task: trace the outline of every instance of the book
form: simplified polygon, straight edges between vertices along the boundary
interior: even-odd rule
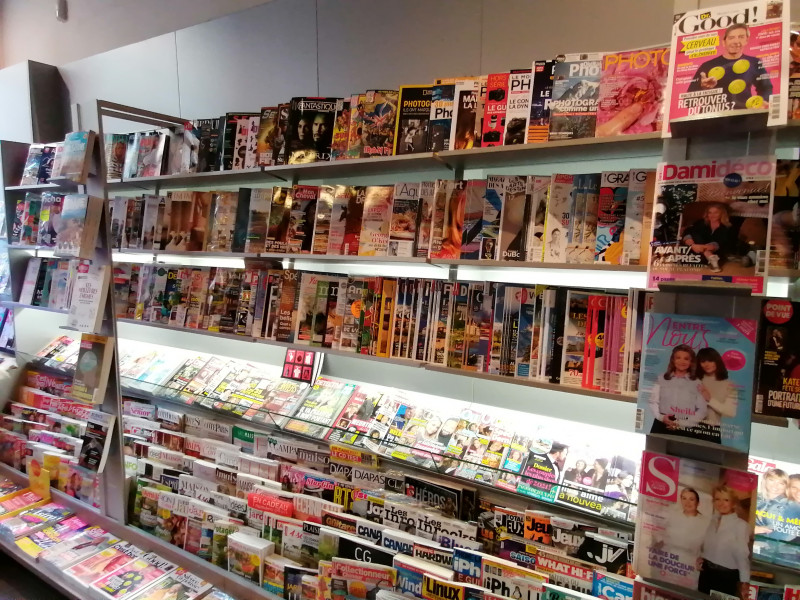
[[[177,566],[173,563],[152,552],[148,552],[143,555],[96,580],[90,586],[91,591],[97,593],[104,598],[126,598],[134,595],[138,592],[146,589],[152,584],[175,570]]]
[[[44,144],[34,143],[29,146],[28,152],[19,185],[23,186],[28,185],[35,185],[39,183],[39,172],[42,159]]]
[[[508,103],[508,94],[509,72],[492,74],[488,75],[486,98],[482,127],[481,147],[487,147],[503,145],[506,121],[506,111]]]
[[[450,130],[449,149],[456,150],[469,149],[480,145],[480,139],[476,139],[476,132],[479,122],[478,118],[480,87],[481,82],[477,79],[467,79],[455,85],[454,92],[452,125]]]
[[[791,418],[800,417],[800,403],[798,403],[797,364],[792,354],[796,332],[800,321],[795,303],[788,300],[778,299],[762,300],[758,330],[757,359],[758,367],[754,413]]]
[[[319,190],[319,186],[295,185],[291,191],[291,207],[289,215],[289,226],[286,241],[287,245],[286,252],[294,254],[301,253],[306,254],[311,253]]]
[[[104,134],[104,140],[105,158],[106,176],[108,181],[117,180],[122,179],[127,147],[128,134]]]
[[[659,164],[656,186],[659,209],[654,214],[650,257],[648,265],[648,289],[655,289],[660,281],[723,281],[750,285],[754,294],[763,294],[766,272],[767,234],[769,230],[776,159],[771,156],[751,156],[743,158],[665,163]]]
[[[641,251],[643,243],[648,241],[649,231],[643,231],[643,225],[645,213],[645,190],[648,177],[654,180],[654,171],[645,169],[631,169],[628,178],[628,193],[626,201],[624,230],[623,231],[623,249],[621,264],[640,264],[641,258]]]
[[[104,314],[105,304],[109,289],[109,266],[93,264],[89,261],[81,261],[77,268],[77,272],[70,297],[69,314],[67,321],[68,326],[80,332],[91,333],[99,331],[102,325]]]
[[[364,196],[360,235],[358,245],[358,256],[386,256],[388,251],[390,227],[392,222],[393,198],[394,186],[366,186]]]
[[[333,129],[331,147],[331,161],[341,160],[345,159],[347,154],[351,112],[351,105],[350,98],[338,99]]]
[[[531,107],[528,125],[527,143],[540,143],[548,141],[549,136],[550,102],[552,95],[555,61],[551,60],[535,60],[532,65],[532,78]]]
[[[400,155],[425,152],[427,148],[429,125],[431,115],[432,85],[408,85],[401,86],[399,91],[398,106],[394,139],[394,155]]]
[[[245,534],[239,533],[234,533],[229,536],[227,549],[228,557],[228,571],[259,585],[263,585],[263,567],[266,556],[273,553],[275,543]]]
[[[643,455],[640,493],[638,506],[634,568],[641,577],[707,593],[715,578],[702,575],[700,568],[712,556],[717,559],[714,563],[738,571],[737,578],[725,584],[728,589],[713,588],[728,593],[730,588],[738,588],[738,580],[748,581],[750,577],[749,555],[752,550],[752,533],[755,521],[757,477],[753,474],[693,460],[645,451]]]
[[[206,596],[212,589],[212,585],[184,567],[180,567],[159,579],[150,586],[133,596],[137,600],[198,600]]]
[[[672,27],[668,81],[666,92],[663,135],[670,136],[670,121],[703,114],[709,118],[721,117],[734,111],[744,110],[759,114],[759,121],[768,126],[785,124],[787,117],[787,97],[789,66],[789,54],[784,51],[791,19],[782,1],[774,4],[759,4],[755,15],[750,5],[739,3],[718,6],[709,10],[701,9],[689,10],[677,16]],[[708,48],[700,53],[695,48]],[[734,23],[740,27],[729,28]]]
[[[455,86],[454,84],[437,84],[432,87],[427,147],[427,152],[437,152],[449,149],[450,134],[452,122]]]
[[[416,256],[416,243],[420,212],[419,183],[399,183],[394,186],[391,221],[389,231],[388,256],[411,257]]]
[[[329,161],[331,152],[331,141],[338,98],[306,97],[294,97],[291,101],[285,138],[285,164],[295,164],[319,161]]]
[[[498,259],[502,261],[526,261],[525,255],[528,224],[530,220],[530,199],[527,193],[527,178],[523,176],[507,176],[502,178],[504,183],[501,219],[499,235],[499,244]]]
[[[113,357],[113,345],[108,337],[85,333],[81,335],[80,349],[76,364],[72,387],[72,398],[91,404],[102,404],[105,396],[107,382]]]
[[[657,132],[662,129],[665,91],[670,60],[669,47],[659,47],[621,52],[603,54],[597,111],[596,137]]]
[[[285,252],[290,219],[291,200],[289,196],[289,188],[275,187],[272,188],[272,198],[270,208],[265,246],[266,252]]]
[[[363,103],[362,148],[362,156],[367,158],[376,157],[391,156],[393,152],[396,120],[398,107],[398,90],[367,90]]]
[[[628,195],[629,171],[605,171],[601,176],[597,217],[597,230],[594,257],[595,262],[605,262],[613,264],[621,264],[623,260],[623,251],[624,229],[626,218],[626,206]]]
[[[595,137],[602,59],[602,55],[598,53],[590,54],[567,54],[561,62],[557,61],[554,69],[550,120],[549,141]]]
[[[101,198],[80,194],[69,194],[64,197],[60,218],[60,223],[56,229],[56,242],[53,255],[60,257],[76,257],[89,259],[93,258],[94,252],[98,237],[101,217],[105,209],[104,202]]]
[[[67,134],[61,155],[61,159],[58,171],[52,173],[51,177],[60,177],[68,179],[77,183],[85,183],[87,177],[96,135],[94,131],[85,131],[83,132],[75,132]]]
[[[257,156],[256,161],[259,166],[270,166],[274,163],[273,148],[275,139],[278,134],[278,107],[262,107],[259,122],[259,128],[257,136],[257,142],[256,150]]]
[[[528,124],[530,117],[532,93],[532,78],[531,69],[515,70],[510,72],[508,80],[508,96],[506,104],[505,123],[503,145],[516,145],[526,143],[528,134]]]

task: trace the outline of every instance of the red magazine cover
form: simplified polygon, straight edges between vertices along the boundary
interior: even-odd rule
[[[485,107],[481,143],[481,147],[502,146],[505,127],[505,119],[507,103],[509,73],[489,74],[487,81],[487,95]]]

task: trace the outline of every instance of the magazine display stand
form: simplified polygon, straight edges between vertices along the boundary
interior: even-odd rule
[[[652,156],[655,165],[659,148],[663,148],[663,158],[672,160],[710,156],[772,153],[777,139],[790,140],[784,132],[751,132],[744,138],[729,135],[726,139],[673,138],[662,142],[660,134],[650,134],[505,147],[299,165],[285,165],[244,170],[158,176],[108,182],[102,144],[104,119],[112,118],[175,130],[183,125],[184,119],[104,101],[97,101],[99,131],[93,153],[93,174],[81,189],[106,200],[117,194],[163,193],[169,189],[228,187],[346,181],[353,178],[400,180],[404,178],[450,178],[468,176],[490,169],[530,169],[531,163],[565,163],[578,160],[617,160],[633,157]],[[113,287],[112,283],[104,309],[103,334],[114,338],[115,356],[102,410],[116,416],[111,451],[103,476],[103,515],[98,515],[84,504],[54,490],[54,499],[99,525],[138,545],[190,568],[196,574],[237,597],[275,598],[270,593],[232,576],[228,572],[127,524],[127,493],[123,461],[121,392],[158,404],[179,404],[181,411],[258,430],[259,426],[236,419],[232,415],[171,399],[153,386],[145,390],[119,377]],[[511,281],[518,281],[521,268],[529,275],[563,269],[574,282],[580,269],[605,277],[618,272],[635,276],[646,271],[646,266],[580,265],[529,263],[482,263],[475,261],[371,257],[159,251],[119,250],[119,260],[127,260],[131,255],[175,262],[235,260],[259,258],[283,263],[285,268],[347,272],[362,266],[384,269],[425,268],[454,280],[461,278],[460,268],[493,270],[492,277],[504,272]],[[398,380],[416,378],[419,374],[445,388],[457,380],[460,385],[471,385],[474,380],[515,385],[581,398],[586,404],[611,400],[626,404],[635,403],[635,397],[530,380],[517,380],[485,373],[463,371],[406,359],[383,358],[318,348],[312,349],[356,365],[350,372],[401,369]],[[707,307],[710,314],[751,318],[758,313],[757,300],[728,286],[686,286],[664,285],[656,297],[656,310],[697,315],[697,306]],[[7,217],[12,217],[16,199],[27,191],[63,188],[59,184],[19,187],[5,186],[22,172],[28,145],[0,142]],[[746,469],[748,454],[725,451],[710,453],[707,447],[648,437],[646,449]],[[212,346],[218,339],[247,345],[245,352],[259,352],[272,345],[275,354],[286,348],[309,348],[302,346],[215,332],[192,330],[185,335],[207,336],[194,344],[198,348]],[[509,505],[530,505],[547,510],[555,505],[471,481],[484,497]],[[12,287],[17,298],[31,250],[45,256],[46,250],[28,247],[11,249]],[[108,209],[106,202],[96,259],[104,264],[113,264]],[[465,482],[445,473],[381,458],[398,470],[431,474],[446,481]],[[118,319],[144,329],[155,338],[176,328],[165,325]],[[276,414],[263,430],[284,433]],[[786,427],[786,420],[759,417],[758,422]],[[607,518],[609,525],[632,532],[632,525]],[[0,475],[20,479],[20,474],[0,464]],[[605,519],[574,510],[574,515],[601,522]],[[285,431],[299,441],[321,440]],[[497,399],[480,397],[475,400],[490,407]],[[564,512],[571,512],[569,506],[557,505]]]

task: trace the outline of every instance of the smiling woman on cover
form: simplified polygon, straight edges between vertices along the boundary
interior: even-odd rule
[[[703,429],[698,432],[698,437],[718,444],[721,443],[721,427],[722,417],[732,418],[736,416],[738,404],[738,394],[734,385],[729,379],[728,371],[719,353],[713,348],[704,348],[698,351],[697,358],[696,377],[701,384],[700,391],[708,406],[707,414],[701,425]]]
[[[748,599],[750,572],[750,550],[748,544],[750,537],[750,527],[748,522],[740,517],[736,512],[738,499],[733,489],[726,484],[716,486],[713,492],[714,514],[703,539],[701,555],[697,562],[697,566],[700,571],[698,591],[708,594],[713,590],[739,597],[743,600]]]

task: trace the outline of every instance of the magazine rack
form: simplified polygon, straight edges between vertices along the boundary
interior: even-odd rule
[[[96,405],[97,409],[116,417],[107,442],[109,449],[102,477],[98,477],[100,485],[100,504],[104,514],[113,519],[124,520],[125,508],[119,504],[119,496],[125,489],[122,450],[121,422],[118,416],[121,412],[118,378],[118,353],[116,339],[111,250],[108,208],[105,202],[99,224],[97,246],[91,259],[93,263],[108,267],[108,288],[104,305],[100,308],[103,316],[101,330],[93,332],[108,338],[107,350],[113,353],[109,376],[102,404]],[[102,172],[102,144],[97,137],[92,147],[87,149],[91,156],[90,173],[87,181],[78,183],[66,182],[64,186],[52,183],[29,186],[15,186],[27,155],[26,144],[2,141],[0,145],[3,173],[0,182],[4,190],[4,206],[6,223],[13,223],[16,203],[29,191],[55,191],[84,193],[105,199],[105,190],[97,174]],[[36,246],[9,246],[10,278],[10,301],[6,303],[15,313],[15,324],[19,323],[18,315],[27,306],[13,300],[19,300],[28,260],[33,256],[53,257],[52,249]],[[26,362],[18,351],[18,363],[21,368]],[[15,339],[15,351],[18,347],[18,335]]]

